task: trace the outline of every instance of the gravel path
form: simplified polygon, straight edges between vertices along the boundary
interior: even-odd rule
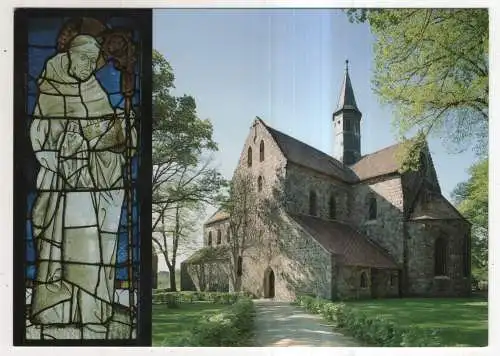
[[[267,299],[254,300],[256,308],[255,331],[254,345],[257,347],[283,347],[294,346],[305,347],[309,346],[326,347],[350,347],[363,346],[358,342],[350,337],[341,334],[334,331],[332,327],[318,315],[313,315],[309,314],[299,307],[294,306],[287,302],[280,302]]]

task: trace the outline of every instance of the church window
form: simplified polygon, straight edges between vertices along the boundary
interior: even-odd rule
[[[228,227],[226,237],[227,243],[230,243],[231,239],[230,238],[230,230]]]
[[[258,191],[261,192],[262,190],[263,184],[263,180],[262,176],[259,176],[257,181],[258,185]]]
[[[212,246],[212,233],[210,230],[208,237],[208,246]]]
[[[15,302],[14,310],[16,343],[33,342],[38,345],[65,343],[70,339],[72,344],[116,344],[119,338],[126,344],[135,345],[149,339],[142,326],[152,322],[138,305],[138,297],[151,288],[151,207],[140,202],[151,194],[151,178],[150,148],[142,143],[151,142],[151,85],[146,85],[151,75],[151,29],[151,10],[86,10],[84,17],[81,11],[57,9],[42,11],[35,9],[18,9],[15,18],[16,50],[15,79],[16,96],[14,134],[16,141],[16,160],[23,163],[16,171],[16,206],[14,251],[20,251],[16,270],[20,277],[15,282],[16,295],[27,296]]]
[[[310,191],[309,198],[309,214],[315,216],[317,215],[317,197],[315,191]]]
[[[377,217],[377,201],[375,196],[371,195],[370,195],[368,199],[368,206],[369,212],[368,216],[369,220],[375,220]]]
[[[260,162],[263,162],[264,160],[264,142],[265,141],[261,140],[260,145]]]
[[[240,256],[238,256],[237,265],[237,274],[238,276],[242,276],[242,257]]]
[[[348,119],[344,119],[344,130],[349,131],[353,130],[352,129],[352,121]]]
[[[445,276],[447,273],[447,242],[444,237],[440,237],[436,239],[435,244],[435,276]]]
[[[390,278],[390,286],[392,287],[396,285],[397,277],[395,273],[391,273]]]
[[[330,197],[329,206],[329,216],[332,220],[336,218],[336,200],[332,193],[332,196]]]
[[[360,278],[360,287],[363,288],[367,288],[368,286],[368,280],[366,272],[362,272]]]
[[[252,148],[250,147],[248,148],[247,157],[247,163],[248,167],[251,167],[252,165]]]
[[[217,245],[220,245],[222,241],[221,232],[220,230],[217,230]]]

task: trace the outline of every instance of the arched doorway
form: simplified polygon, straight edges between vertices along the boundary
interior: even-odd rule
[[[275,296],[275,276],[274,271],[270,268],[268,268],[265,273],[264,278],[264,297],[267,298],[274,298]]]

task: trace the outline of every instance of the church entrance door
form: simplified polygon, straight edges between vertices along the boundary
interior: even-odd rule
[[[275,276],[274,271],[270,268],[268,268],[265,273],[264,280],[264,297],[267,298],[274,298],[275,296]]]

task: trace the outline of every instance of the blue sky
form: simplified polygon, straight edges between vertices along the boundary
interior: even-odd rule
[[[349,23],[345,14],[338,10],[324,9],[163,9],[154,11],[153,35],[155,48],[163,54],[173,67],[175,75],[176,95],[189,94],[197,100],[199,117],[211,119],[214,127],[214,136],[219,145],[219,152],[215,155],[216,163],[227,179],[231,176],[239,158],[243,143],[255,116],[259,116],[273,127],[328,153],[332,153],[333,141],[331,115],[337,103],[344,70],[345,59],[349,59],[350,75],[358,106],[363,114],[361,129],[361,154],[367,154],[395,143],[396,137],[391,125],[391,109],[381,105],[371,87],[373,56],[372,50],[374,39],[367,25]],[[456,184],[467,179],[467,168],[474,162],[474,154],[469,151],[458,154],[449,154],[439,138],[432,138],[429,143],[433,159],[444,195],[448,198]]]

